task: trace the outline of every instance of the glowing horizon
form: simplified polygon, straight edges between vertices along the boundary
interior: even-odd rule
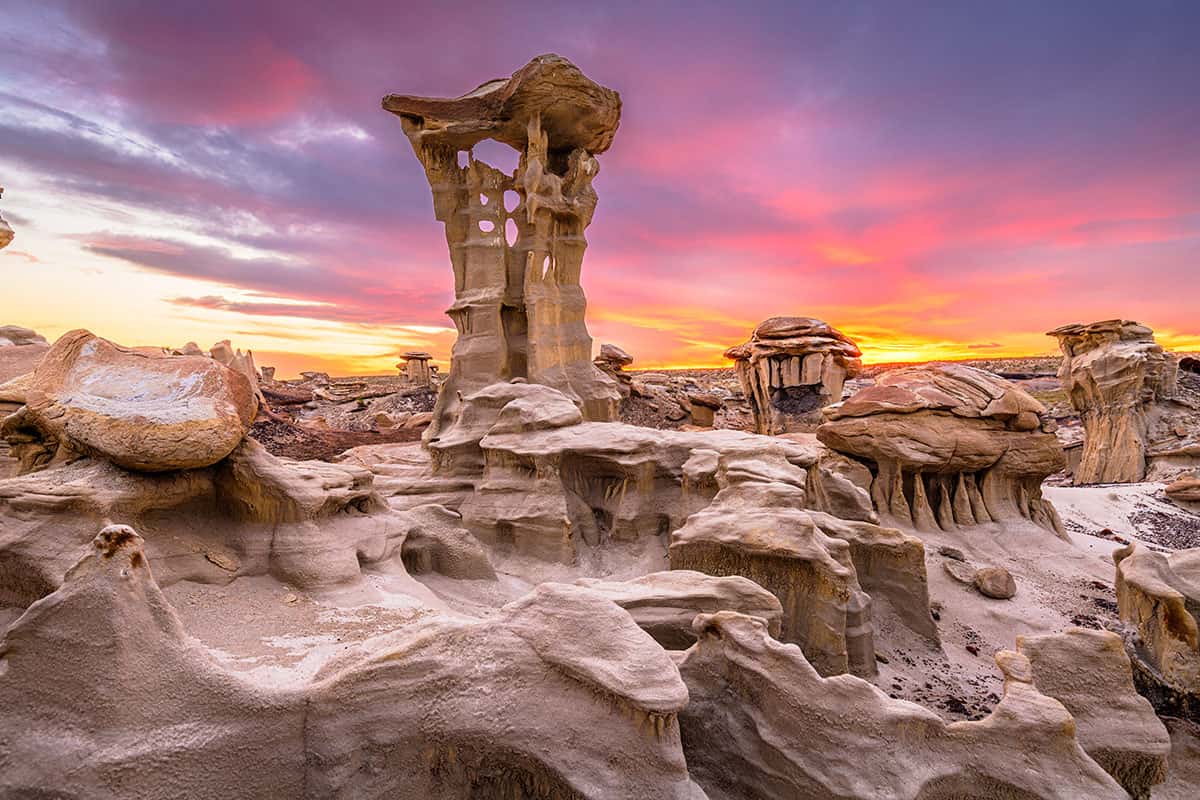
[[[1169,350],[1200,351],[1200,323],[1185,300],[1200,295],[1200,53],[1193,43],[1200,7],[1137,8],[1096,2],[1078,10],[1041,4],[962,4],[950,9],[766,3],[747,13],[690,4],[473,7],[416,13],[376,0],[353,0],[301,15],[271,4],[72,3],[53,0],[5,11],[13,46],[0,50],[0,208],[18,237],[1,255],[0,324],[24,324],[51,338],[81,326],[122,344],[176,346],[227,339],[286,376],[307,368],[345,374],[391,374],[401,350],[428,349],[445,369],[455,333],[443,312],[452,299],[452,273],[426,182],[395,119],[379,109],[379,98],[392,90],[451,96],[515,69],[537,53],[557,51],[624,97],[623,121],[611,151],[600,156],[599,199],[583,273],[591,335],[630,351],[636,369],[725,367],[722,353],[770,315],[818,316],[857,340],[867,363],[1052,355],[1057,346],[1043,333],[1062,324],[1120,317],[1145,322]],[[516,157],[497,148],[479,154],[490,161]]]

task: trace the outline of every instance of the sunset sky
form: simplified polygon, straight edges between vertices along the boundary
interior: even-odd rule
[[[623,96],[623,119],[612,150],[600,156],[599,201],[583,273],[591,335],[629,350],[639,367],[714,365],[763,318],[779,315],[819,316],[857,339],[868,362],[1050,353],[1046,330],[1070,322],[1126,316],[1151,325],[1167,345],[1200,350],[1200,2],[1084,2],[816,3],[411,3],[395,0],[304,2],[79,2],[0,0],[0,210],[18,236],[0,255],[0,322],[30,326],[51,338],[80,326],[124,344],[203,345],[228,338],[286,376],[307,368],[343,373],[390,372],[400,350],[429,349],[444,363],[454,336],[444,312],[454,288],[441,224],[434,220],[428,185],[397,120],[378,106],[386,92],[452,96],[508,74],[539,53],[557,52]],[[511,170],[517,154],[481,147],[480,157]]]

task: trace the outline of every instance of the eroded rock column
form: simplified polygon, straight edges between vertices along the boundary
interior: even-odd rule
[[[1174,393],[1178,369],[1174,358],[1155,342],[1152,330],[1136,322],[1125,320],[1109,320],[1084,325],[1074,324],[1060,327],[1046,334],[1057,338],[1064,357],[1058,374],[1070,401],[1081,417],[1086,435],[1082,457],[1073,477],[1076,484],[1139,482],[1145,478],[1152,416],[1156,405]]]
[[[453,348],[450,372],[440,393],[425,440],[434,440],[459,412],[462,397],[491,384],[519,378],[557,388],[579,406],[587,420],[604,421],[615,419],[619,397],[614,381],[591,363],[592,341],[585,324],[586,298],[579,282],[589,225],[598,199],[591,183],[599,170],[595,154],[608,150],[620,120],[620,99],[616,92],[592,82],[565,58],[540,55],[507,80],[493,80],[456,99],[388,95],[382,107],[398,116],[432,187],[435,215],[444,224],[455,278],[455,301],[448,311],[460,334]],[[520,164],[511,176],[475,158],[472,148],[484,139],[495,139],[521,152]]]

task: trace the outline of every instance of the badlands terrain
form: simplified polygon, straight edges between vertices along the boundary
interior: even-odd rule
[[[14,324],[0,330],[0,797],[22,798],[912,798],[1196,798],[1200,781],[1200,366],[1192,354],[1164,352],[1148,326],[1122,319],[1066,324],[1047,334],[1047,357],[979,362],[864,366],[860,347],[834,325],[785,306],[727,349],[728,369],[649,372],[616,343],[595,345],[586,329],[582,269],[600,159],[618,131],[620,96],[550,54],[455,99],[389,95],[382,100],[424,168],[450,253],[457,338],[449,365],[401,352],[396,375],[346,378],[311,372],[287,381],[232,344],[112,343],[100,331],[72,330],[53,342]],[[487,137],[516,148],[522,160],[511,176],[473,157],[473,146]]]

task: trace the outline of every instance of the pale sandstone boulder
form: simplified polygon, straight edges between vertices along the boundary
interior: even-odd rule
[[[0,736],[0,795],[18,797],[45,795],[111,799],[179,797],[304,798],[405,796],[449,800],[465,797],[552,797],[703,800],[704,793],[690,780],[680,744],[677,716],[688,694],[670,657],[616,605],[580,587],[543,588],[487,621],[470,621],[429,613],[405,628],[351,645],[312,681],[284,690],[228,672],[185,630],[152,575],[140,537],[126,526],[104,529],[56,591],[33,605],[0,637],[0,697],[6,723]]]
[[[1021,389],[994,375],[962,365],[942,364],[899,369],[886,373],[873,385],[825,411],[826,422],[817,430],[817,439],[832,449],[863,460],[872,470],[871,494],[876,510],[886,519],[920,530],[952,529],[1024,517],[1065,537],[1053,506],[1041,497],[1041,482],[1065,465],[1062,450],[1055,436],[1041,429],[1044,407]]]
[[[1015,596],[1018,588],[1010,572],[1002,567],[985,567],[976,571],[973,577],[973,585],[982,595],[994,599],[1010,599]]]
[[[725,351],[725,357],[734,360],[739,380],[749,401],[758,433],[779,434],[820,421],[819,409],[841,400],[845,380],[858,374],[861,368],[860,351],[852,340],[823,321],[804,317],[773,317],[759,324],[752,333],[750,341]]]
[[[762,619],[773,636],[778,636],[783,612],[779,599],[749,579],[739,576],[717,577],[693,571],[672,569],[621,582],[582,577],[576,583],[604,596],[629,612],[635,622],[664,647],[670,649],[685,649],[695,642],[696,638],[692,623],[697,614],[725,610],[734,611]]]
[[[1005,676],[1004,697],[990,715],[981,721],[947,723],[924,707],[891,698],[872,684],[852,676],[821,677],[798,647],[773,640],[760,620],[730,612],[697,617],[698,643],[683,655],[678,665],[689,692],[689,703],[679,715],[683,744],[691,774],[713,800],[823,798],[846,800],[895,800],[1029,798],[1052,800],[1126,798],[1124,790],[1078,745],[1071,715],[1060,702],[1040,693],[1033,683],[1029,662],[1020,654],[1003,651],[995,658]]]
[[[1017,651],[1029,658],[1034,684],[1038,691],[1063,703],[1074,719],[1079,743],[1087,753],[1111,775],[1137,800],[1149,800],[1152,786],[1166,780],[1171,741],[1166,729],[1147,700],[1137,693],[1122,638],[1111,632],[1071,627],[1062,633],[1017,638]]]
[[[450,99],[388,94],[382,108],[397,115],[433,190],[435,217],[443,223],[455,278],[455,301],[447,311],[458,329],[449,372],[438,397],[425,440],[432,442],[457,418],[462,399],[493,383],[519,378],[559,389],[590,420],[615,420],[620,396],[615,381],[591,363],[592,341],[585,324],[586,299],[580,281],[586,238],[598,198],[592,182],[600,170],[596,155],[610,147],[619,122],[621,106],[619,94],[588,79],[575,65],[558,55],[541,55],[506,79],[491,81],[462,96]],[[522,153],[516,171],[510,176],[474,157],[473,147],[484,138],[498,140]],[[516,193],[516,206],[506,206],[505,195]],[[466,151],[467,166],[459,167],[459,153]],[[510,243],[507,228],[514,227],[516,236]]]
[[[1109,320],[1083,325],[1065,325],[1046,334],[1057,338],[1064,357],[1058,374],[1074,408],[1079,412],[1085,431],[1083,452],[1073,477],[1076,484],[1138,482],[1146,478],[1149,463],[1159,449],[1168,460],[1192,441],[1180,441],[1171,417],[1188,410],[1174,400],[1179,372],[1175,358],[1156,343],[1151,329],[1136,322],[1125,320]],[[1185,452],[1195,462],[1200,460],[1200,453]],[[1181,431],[1188,440],[1187,425]]]
[[[44,357],[25,386],[25,407],[6,420],[0,429],[27,471],[84,454],[96,455],[128,469],[149,472],[207,467],[226,457],[245,437],[258,409],[253,389],[244,376],[202,357],[151,356],[123,348],[81,329],[63,335]]]

